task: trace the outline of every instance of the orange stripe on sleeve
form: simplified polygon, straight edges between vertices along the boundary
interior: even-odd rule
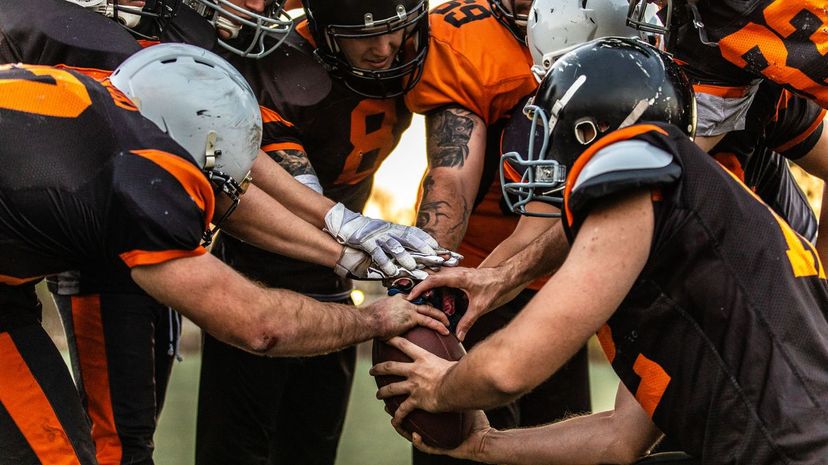
[[[271,152],[281,150],[296,150],[304,152],[305,150],[301,144],[292,142],[283,142],[279,143],[275,143],[266,145],[260,149],[265,152]]]
[[[206,253],[206,249],[200,246],[195,249],[189,251],[185,250],[172,250],[156,251],[134,250],[120,254],[119,256],[126,264],[130,268],[137,266],[158,264],[175,259],[182,258],[199,256]]]
[[[650,418],[652,418],[655,410],[658,406],[669,383],[672,379],[659,364],[649,359],[640,353],[633,366],[633,370],[642,379],[634,396],[647,413]]]
[[[805,131],[787,142],[773,149],[778,152],[784,152],[794,147],[802,142],[806,139],[822,124],[826,114],[826,110],[822,109],[817,117]]]
[[[20,278],[8,275],[4,275],[0,274],[0,283],[8,285],[14,286],[37,280],[42,278],[43,276]]]
[[[666,131],[659,127],[651,124],[643,124],[625,128],[612,132],[596,142],[577,158],[567,178],[564,193],[564,202],[566,217],[569,225],[573,225],[574,217],[569,207],[569,197],[573,187],[580,173],[592,157],[603,148],[613,143],[629,139],[641,134],[653,131],[666,135],[669,135]]]
[[[741,86],[739,87],[723,86],[704,84],[696,84],[692,86],[696,93],[701,93],[726,98],[743,98],[748,94],[750,87]]]
[[[134,150],[133,153],[149,160],[161,167],[175,177],[200,209],[204,212],[205,228],[210,224],[214,210],[215,198],[211,187],[205,175],[199,168],[180,157],[161,151],[151,150]]]
[[[612,338],[612,333],[611,329],[608,324],[604,324],[599,330],[597,334],[598,339],[601,346],[610,363],[613,362],[616,355],[616,350],[614,342]]]
[[[88,403],[87,410],[92,422],[92,434],[96,447],[96,456],[100,464],[120,464],[123,452],[121,442],[117,432],[111,398],[108,367],[99,295],[71,296],[73,324],[84,386],[88,394]]]
[[[80,462],[68,437],[51,406],[49,401],[8,333],[0,333],[0,402],[10,415],[41,463],[53,465],[80,465]]]
[[[288,127],[293,127],[294,125],[279,114],[275,111],[263,106],[260,106],[260,110],[263,122],[264,123],[277,122],[283,124]]]

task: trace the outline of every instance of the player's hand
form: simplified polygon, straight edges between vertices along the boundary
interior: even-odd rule
[[[396,428],[402,424],[402,420],[413,410],[418,409],[434,412],[440,411],[437,395],[439,385],[446,373],[456,362],[446,360],[437,356],[401,337],[394,337],[386,343],[406,354],[413,360],[409,363],[388,361],[374,365],[369,372],[372,376],[391,375],[403,377],[404,380],[381,387],[377,392],[377,399],[384,399],[401,395],[407,397],[396,410],[392,423]]]
[[[408,295],[408,300],[414,300],[429,290],[442,287],[457,288],[465,292],[469,301],[467,310],[457,325],[456,334],[459,340],[463,341],[467,333],[474,323],[483,315],[494,308],[498,298],[506,291],[502,287],[503,280],[498,277],[496,268],[472,268],[458,267],[450,269],[442,269],[438,273],[432,274],[414,287]]]
[[[419,269],[409,270],[397,267],[393,262],[389,262],[385,269],[377,268],[373,258],[361,250],[345,246],[339,259],[334,268],[335,273],[344,278],[349,278],[363,280],[387,280],[391,278],[396,278],[405,277],[412,278],[418,281],[425,279],[429,273]],[[392,271],[390,275],[384,270],[387,269]]]
[[[393,276],[397,273],[394,261],[407,270],[417,270],[418,262],[424,266],[441,266],[448,260],[438,254],[438,250],[444,253],[451,253],[440,248],[436,241],[428,234],[416,227],[399,225],[376,219],[370,218],[349,210],[342,203],[338,203],[325,214],[326,230],[341,244],[362,250],[369,254],[379,269],[388,276]],[[416,251],[417,259],[410,253]],[[448,261],[455,258],[452,254]]]
[[[490,425],[485,413],[480,410],[472,412],[473,424],[472,422],[471,433],[459,446],[454,449],[448,450],[435,448],[426,444],[418,433],[414,433],[410,435],[401,428],[395,428],[399,433],[411,441],[413,445],[420,450],[429,454],[438,455],[448,455],[460,459],[479,461],[480,455],[485,449],[485,442],[489,434],[495,430]]]
[[[436,331],[441,334],[446,335],[450,332],[447,327],[448,319],[444,313],[428,305],[414,305],[399,295],[379,299],[364,308],[365,312],[370,312],[375,321],[375,337],[382,339],[387,339],[398,335],[417,325],[424,326]]]

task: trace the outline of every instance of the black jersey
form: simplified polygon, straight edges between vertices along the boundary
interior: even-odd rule
[[[617,177],[608,176],[570,190],[586,162],[602,147],[621,140],[640,139],[672,155],[681,175],[669,178],[637,174],[625,186],[639,189],[649,184],[653,190],[655,225],[649,259],[626,298],[599,333],[601,343],[619,377],[662,431],[676,439],[685,451],[701,459],[704,464],[822,464],[828,455],[828,296],[824,269],[813,246],[795,232],[724,168],[705,155],[677,128],[659,124],[644,124],[617,131],[592,146],[575,163],[565,190],[567,233],[573,238],[591,209],[605,194],[625,188]]]
[[[0,158],[5,166],[0,178],[0,283],[14,285],[66,270],[97,266],[108,269],[159,263],[175,258],[198,255],[206,251],[199,244],[212,215],[214,202],[213,190],[203,173],[185,151],[151,122],[142,117],[128,99],[106,82],[102,84],[76,71],[42,66],[12,65],[0,70],[0,119],[4,122],[0,135]]]
[[[228,54],[224,55],[245,76],[257,95],[260,104],[276,111],[291,123],[263,111],[264,126],[262,148],[278,161],[280,150],[302,150],[307,154],[327,197],[343,203],[351,210],[361,211],[370,193],[374,172],[398,143],[402,133],[410,125],[411,117],[401,98],[385,99],[370,99],[357,95],[331,76],[313,56],[314,47],[306,22],[302,21],[278,49],[260,60],[252,60]],[[285,287],[312,294],[333,294],[350,291],[350,283],[341,280],[329,269],[263,251],[225,235],[217,241],[213,251],[237,269],[272,286]]]
[[[125,29],[112,20],[65,0],[0,0],[0,63],[21,63],[51,65],[63,64],[78,67],[113,70],[129,56],[141,48]]]

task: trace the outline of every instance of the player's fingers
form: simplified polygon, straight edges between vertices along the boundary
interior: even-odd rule
[[[410,292],[407,297],[408,301],[415,299],[424,293],[432,289],[439,287],[447,286],[447,282],[450,281],[450,277],[445,276],[441,273],[430,275],[424,280],[416,285]],[[453,287],[452,285],[447,287]]]
[[[396,348],[415,360],[425,355],[430,355],[430,352],[418,346],[412,342],[402,337],[395,337],[385,342],[395,348]],[[445,329],[444,325],[442,329]]]
[[[397,426],[401,426],[402,422],[409,413],[410,413],[417,408],[411,397],[407,397],[405,401],[402,402],[396,411],[393,418],[392,423]]]
[[[407,431],[400,425],[395,424],[392,417],[391,423],[396,432],[405,438],[410,441],[412,440],[411,434]]]
[[[418,449],[426,453],[435,455],[441,453],[440,449],[434,448],[426,444],[418,433],[415,432],[411,434],[411,441],[414,446]]]
[[[413,270],[417,268],[417,264],[413,257],[409,253],[400,243],[400,242],[393,238],[389,238],[383,242],[382,247],[384,251],[394,257],[398,264],[409,270]]]
[[[402,395],[404,396],[409,394],[412,386],[412,383],[405,381],[398,382],[389,384],[378,389],[376,395],[377,399],[384,399]],[[399,407],[394,414],[395,418],[399,411]]]
[[[445,313],[429,305],[417,305],[417,311],[421,314],[437,320],[445,326],[449,325],[449,320]]]
[[[444,323],[440,321],[424,315],[419,315],[416,320],[416,321],[419,326],[423,326],[433,330],[444,336],[448,335],[450,332],[447,326],[448,323]]]
[[[470,329],[477,320],[479,318],[479,314],[468,312],[463,316],[458,323],[456,330],[456,335],[458,339],[462,342]]]
[[[443,266],[450,267],[454,267],[459,266],[460,262],[464,259],[464,256],[458,253],[454,252],[450,250],[441,248],[442,249],[438,249],[437,253],[441,255],[448,255],[448,258],[445,259]]]
[[[399,273],[397,267],[386,254],[384,250],[378,246],[369,251],[369,252],[374,262],[382,271],[387,276],[395,276]]]
[[[371,376],[392,375],[396,375],[406,377],[410,374],[412,362],[401,362],[387,361],[385,362],[381,362],[373,366],[369,369],[369,373]]]

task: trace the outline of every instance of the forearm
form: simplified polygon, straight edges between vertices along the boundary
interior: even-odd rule
[[[431,235],[443,247],[453,250],[457,250],[465,234],[474,201],[473,195],[469,195],[461,183],[452,174],[429,173],[425,176],[422,198],[418,210],[416,225]]]
[[[575,465],[626,464],[638,458],[619,443],[618,430],[621,426],[616,424],[614,412],[601,412],[535,428],[494,431],[487,434],[479,455],[472,458],[489,463],[516,465]]]
[[[486,146],[486,126],[481,118],[466,109],[451,107],[426,116],[428,170],[422,184],[422,196],[418,207],[417,226],[429,233],[444,247],[456,250],[463,238],[478,189],[482,172]]]
[[[299,175],[315,175],[309,164],[305,166],[295,162],[289,163],[293,159],[284,154],[284,159],[288,165],[287,167],[282,166],[261,151],[252,168],[253,183],[270,196],[276,199],[298,216],[309,223],[320,229],[324,227],[324,217],[327,211],[333,206],[334,202],[298,181],[294,176]],[[292,168],[293,174],[287,170]]]
[[[342,252],[342,246],[320,229],[294,215],[279,202],[253,185],[242,198],[239,206],[222,226],[223,230],[262,249],[332,268],[334,267]]]
[[[512,299],[531,282],[544,275],[550,274],[557,270],[566,258],[569,246],[559,220],[554,223],[528,241],[525,235],[517,237],[513,234],[503,242],[480,264],[479,268],[493,267],[493,274],[492,285],[497,286],[501,296],[492,306],[498,306]]]

